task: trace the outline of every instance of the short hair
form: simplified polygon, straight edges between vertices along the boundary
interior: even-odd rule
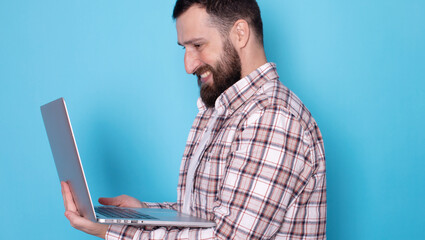
[[[191,6],[196,5],[206,9],[206,11],[212,18],[213,23],[217,26],[221,34],[226,38],[231,28],[237,20],[242,19],[248,22],[254,31],[258,41],[263,46],[263,26],[259,6],[255,0],[177,0],[174,8],[172,17],[175,20],[190,8]]]

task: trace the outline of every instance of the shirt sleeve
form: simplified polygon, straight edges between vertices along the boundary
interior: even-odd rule
[[[223,183],[218,193],[214,211],[215,219],[217,226],[213,228],[195,228],[175,229],[159,228],[150,230],[128,226],[111,225],[107,232],[106,239],[120,240],[137,239],[264,239],[272,238],[280,228],[285,214],[289,206],[301,193],[312,174],[312,166],[306,157],[309,143],[308,139],[298,120],[288,112],[278,106],[269,106],[251,114],[243,124],[241,134],[234,140],[234,150],[227,161]]]
[[[286,212],[289,207],[301,194],[312,174],[312,166],[307,157],[310,143],[308,134],[303,128],[299,120],[287,110],[280,106],[269,105],[263,109],[252,113],[242,127],[241,135],[235,138],[235,148],[230,157],[229,164],[226,168],[223,184],[220,190],[217,206],[214,210],[217,223],[216,233],[219,238],[228,239],[268,239],[273,237],[281,227]]]
[[[214,228],[202,228],[204,229],[194,228],[193,229],[187,228],[182,229],[174,228],[168,228],[162,227],[154,229],[140,228],[133,227],[126,225],[110,225],[106,234],[105,239],[110,240],[157,240],[170,239],[187,240],[196,239],[211,240],[216,239],[214,232]]]
[[[149,209],[150,208],[167,209],[172,209],[177,211],[177,203],[173,202],[165,202],[161,203],[149,202],[141,202],[147,205]]]

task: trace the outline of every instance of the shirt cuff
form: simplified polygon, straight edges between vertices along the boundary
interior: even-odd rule
[[[129,227],[128,225],[109,225],[105,236],[105,240],[116,240],[133,239],[133,237],[136,233],[138,229],[136,228]]]
[[[157,203],[155,202],[141,202],[145,204],[146,204],[148,208],[155,208],[170,209],[177,210],[177,204],[172,202]]]

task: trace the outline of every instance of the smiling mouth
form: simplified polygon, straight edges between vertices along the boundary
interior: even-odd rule
[[[203,73],[204,74],[199,75],[200,80],[204,83],[209,79],[207,78],[211,75],[211,71],[207,71]]]

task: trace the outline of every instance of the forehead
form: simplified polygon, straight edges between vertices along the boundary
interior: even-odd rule
[[[176,25],[178,38],[178,42],[183,45],[186,42],[190,41],[194,39],[203,38],[208,39],[215,35],[219,34],[218,29],[212,25],[210,18],[208,14],[205,9],[195,5],[186,10],[181,16],[179,16],[176,21]]]

